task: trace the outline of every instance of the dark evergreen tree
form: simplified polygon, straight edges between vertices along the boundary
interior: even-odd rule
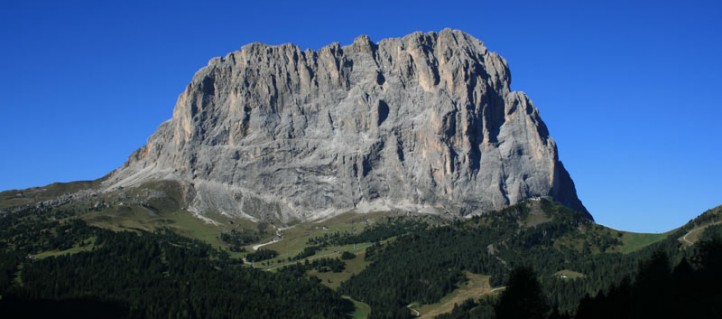
[[[536,275],[532,269],[528,267],[519,267],[514,269],[511,273],[505,289],[501,295],[495,309],[496,319],[544,319],[549,309]]]
[[[633,294],[634,306],[633,316],[639,318],[645,317],[652,318],[670,318],[671,311],[670,307],[672,302],[673,284],[668,256],[663,252],[655,252],[650,259],[641,263],[640,268],[634,286]]]
[[[348,251],[344,251],[341,256],[342,261],[343,260],[348,260],[353,259],[357,256],[355,254]]]
[[[659,251],[652,254],[650,258],[640,263],[638,274],[634,281],[626,280],[610,288],[607,292],[601,291],[594,297],[585,297],[579,305],[575,318],[580,319],[613,318],[722,318],[722,288],[717,280],[722,272],[722,268],[713,268],[717,260],[722,260],[722,241],[709,240],[697,243],[698,247],[692,259],[696,261],[696,269],[684,257],[671,272],[669,258],[665,252]]]

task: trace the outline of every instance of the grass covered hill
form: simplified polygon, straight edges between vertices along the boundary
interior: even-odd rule
[[[139,188],[103,193],[86,189],[87,184],[55,184],[42,188],[0,193],[0,310],[10,313],[19,309],[56,309],[59,313],[81,308],[92,314],[99,309],[109,309],[119,317],[156,317],[165,312],[184,317],[308,317],[394,318],[448,316],[455,314],[493,315],[493,300],[504,290],[512,270],[523,266],[534,270],[550,309],[574,314],[582,301],[606,291],[639,271],[636,265],[662,251],[673,265],[692,256],[696,245],[721,229],[721,208],[712,209],[686,225],[665,234],[637,234],[607,228],[546,199],[530,200],[500,211],[465,219],[449,219],[427,215],[411,215],[401,212],[349,213],[317,222],[286,224],[272,221],[257,223],[220,214],[207,214],[202,219],[183,209],[183,190],[173,182],[157,182]]]

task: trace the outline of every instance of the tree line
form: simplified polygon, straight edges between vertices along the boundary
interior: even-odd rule
[[[234,318],[344,318],[354,309],[352,304],[330,289],[306,278],[280,273],[267,272],[243,266],[242,261],[230,258],[227,253],[202,242],[182,237],[166,229],[154,233],[140,232],[115,232],[90,226],[79,220],[46,223],[39,227],[34,216],[3,216],[0,220],[7,228],[0,229],[2,248],[0,252],[0,312],[4,316],[43,317],[50,308],[57,314],[70,313],[77,317],[168,317],[201,318],[213,317]],[[48,249],[61,249],[74,246],[93,237],[93,246],[84,251],[45,258],[31,258],[32,254]]]

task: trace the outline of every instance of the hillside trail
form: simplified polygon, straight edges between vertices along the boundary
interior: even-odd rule
[[[698,236],[707,228],[711,226],[717,225],[721,223],[720,221],[716,221],[708,224],[699,226],[692,229],[688,231],[685,235],[681,237],[681,241],[682,241],[690,246],[695,244],[699,239],[700,238],[693,238],[694,241],[688,239],[689,234],[690,235],[694,235]]]
[[[282,240],[283,240],[283,234],[282,232],[295,226],[291,226],[289,227],[280,227],[276,229],[276,236],[270,241],[264,243],[253,245],[252,248],[255,251],[262,247],[276,243]]]

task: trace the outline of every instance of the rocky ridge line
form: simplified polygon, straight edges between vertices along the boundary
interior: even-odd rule
[[[314,220],[353,210],[360,212],[394,210],[462,216],[500,209],[529,198],[549,197],[591,218],[576,194],[572,180],[558,158],[556,145],[527,95],[510,89],[511,76],[505,59],[486,49],[482,42],[461,31],[447,29],[440,32],[420,33],[373,42],[366,36],[360,36],[348,47],[334,43],[314,52],[289,44],[273,46],[253,42],[221,58],[215,58],[199,71],[179,97],[171,119],[162,124],[143,146],[103,182],[106,190],[136,186],[155,180],[176,180],[187,186],[188,209],[199,215],[214,212],[258,220]]]

